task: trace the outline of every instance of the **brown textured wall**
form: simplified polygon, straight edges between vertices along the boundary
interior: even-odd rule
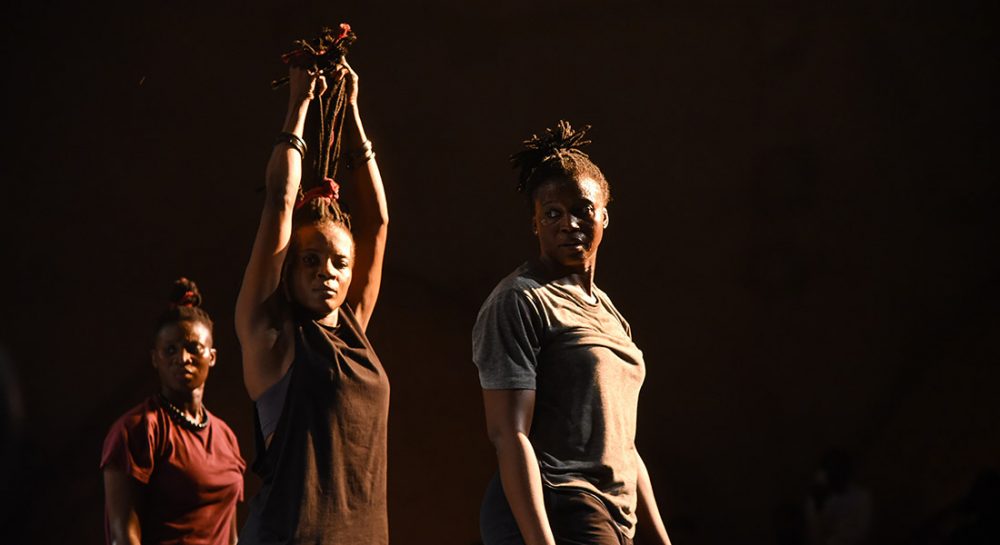
[[[109,422],[155,387],[146,356],[149,325],[166,284],[181,273],[198,280],[216,322],[219,357],[206,397],[208,407],[232,424],[248,457],[252,451],[250,404],[243,391],[231,311],[259,213],[262,172],[286,99],[266,84],[283,70],[276,58],[293,39],[345,19],[361,36],[350,57],[361,78],[361,105],[389,192],[392,220],[383,294],[370,331],[393,382],[390,445],[391,527],[395,543],[472,545],[477,540],[478,499],[493,467],[467,338],[479,303],[495,282],[534,251],[505,158],[522,138],[562,118],[594,124],[592,153],[616,193],[597,278],[629,320],[650,367],[640,406],[639,439],[676,544],[774,543],[774,513],[802,496],[820,452],[837,444],[856,454],[861,478],[875,495],[878,543],[900,542],[921,519],[961,495],[979,468],[1000,466],[997,288],[996,84],[996,7],[894,8],[868,2],[828,9],[777,1],[750,8],[646,1],[477,3],[181,2],[99,7],[13,4],[4,41],[8,91],[2,215],[4,296],[0,341],[16,361],[27,412],[27,445],[5,508],[35,543],[97,543],[101,538],[100,443]]]

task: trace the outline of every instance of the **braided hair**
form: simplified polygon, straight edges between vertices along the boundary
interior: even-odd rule
[[[340,226],[350,234],[351,233],[350,216],[341,206],[336,196],[324,195],[311,196],[307,195],[304,199],[300,201],[293,213],[292,220],[293,230],[305,225],[317,225],[330,223]]]
[[[170,289],[168,297],[168,307],[156,318],[154,333],[160,332],[165,326],[186,321],[203,323],[208,329],[210,333],[213,328],[213,323],[207,312],[201,307],[202,297],[195,283],[184,276],[174,281]]]
[[[607,202],[611,200],[610,187],[602,172],[580,148],[592,142],[585,138],[590,125],[574,130],[568,121],[559,120],[555,128],[547,128],[541,136],[534,134],[527,140],[523,141],[524,149],[510,156],[510,161],[513,167],[519,170],[517,191],[525,195],[528,200],[532,201],[536,190],[545,182],[556,179],[578,180],[590,177],[598,183]]]
[[[315,171],[318,186],[305,192],[301,184],[292,221],[294,228],[309,224],[333,223],[341,226],[350,234],[350,223],[348,215],[339,202],[339,186],[334,180],[341,161],[341,147],[343,126],[349,110],[347,78],[336,78],[328,92],[317,100],[318,110],[318,155],[315,159]],[[283,55],[282,59],[286,64],[312,70],[318,73],[334,74],[344,62],[351,46],[358,39],[348,23],[342,23],[336,28],[324,27],[314,40],[301,39],[294,42],[296,49]],[[284,78],[271,83],[276,88],[288,80]]]

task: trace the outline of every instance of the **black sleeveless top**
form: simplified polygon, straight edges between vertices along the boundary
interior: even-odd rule
[[[294,359],[289,370],[288,392],[271,442],[266,448],[259,421],[255,427],[257,456],[252,468],[263,480],[261,491],[250,501],[248,519],[239,537],[240,545],[388,544],[386,490],[386,448],[389,384],[383,368],[347,304],[340,306],[340,325],[335,331],[308,319],[296,319]]]

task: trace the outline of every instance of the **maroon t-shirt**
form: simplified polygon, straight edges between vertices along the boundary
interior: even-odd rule
[[[129,411],[114,423],[105,439],[100,467],[114,467],[122,469],[141,484],[141,497],[136,499],[143,544],[228,545],[232,544],[236,505],[243,497],[243,475],[246,465],[240,454],[237,439],[229,427],[214,415],[208,415],[209,424],[204,430],[192,431],[175,422],[155,395]]]

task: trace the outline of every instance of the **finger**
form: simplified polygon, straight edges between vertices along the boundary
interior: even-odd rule
[[[327,85],[325,76],[320,75],[316,80],[316,96],[321,96],[325,93],[327,89]]]
[[[348,73],[347,69],[340,64],[336,64],[331,71],[335,76],[336,81],[342,80]]]

